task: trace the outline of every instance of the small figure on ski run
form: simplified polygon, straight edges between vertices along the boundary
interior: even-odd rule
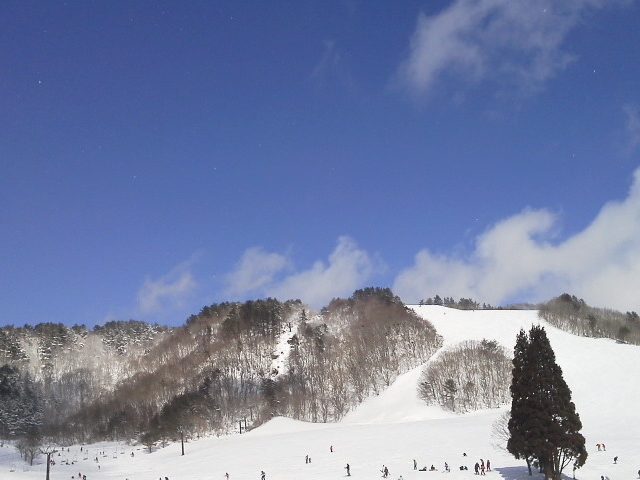
[[[331,444],[330,449],[331,454],[333,451],[333,447]]]
[[[490,464],[490,460],[487,460],[486,463],[486,469],[487,471],[491,471]]]
[[[382,476],[383,478],[387,478],[389,473],[388,469],[384,464],[383,467],[381,470]]]
[[[225,474],[226,480],[229,480],[229,474],[227,471]]]
[[[344,468],[346,469],[347,475],[347,476],[351,476],[350,473],[350,464],[349,466],[348,462]]]
[[[308,464],[309,462],[309,457],[307,454],[305,458],[305,463]]]
[[[446,472],[449,472],[450,470],[447,462],[444,463],[444,468]]]
[[[478,462],[476,462],[474,468],[475,474],[478,475],[479,473],[480,466]]]
[[[417,462],[414,458],[413,463],[413,469],[416,470],[417,470]]]
[[[617,465],[618,457],[618,456],[615,456],[613,460],[615,465],[616,463]]]
[[[597,445],[596,443],[597,450],[600,451],[601,451],[601,445],[599,442]]]
[[[261,471],[261,480],[265,480],[266,475],[264,471]]]

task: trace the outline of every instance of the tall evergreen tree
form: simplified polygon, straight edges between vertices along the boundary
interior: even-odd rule
[[[534,453],[530,444],[532,428],[535,421],[532,415],[533,411],[529,404],[531,399],[528,393],[531,389],[531,376],[527,369],[530,363],[526,357],[529,351],[529,339],[525,331],[521,329],[516,339],[514,350],[512,382],[510,389],[512,397],[511,413],[508,423],[510,436],[507,442],[507,450],[517,458],[525,460],[529,471],[529,475],[532,475],[531,468],[531,462],[534,458]]]
[[[571,398],[571,391],[564,380],[561,369],[555,360],[555,356],[543,327],[533,325],[527,337],[522,329],[518,335],[514,351],[512,387],[512,406],[509,427],[510,437],[506,448],[517,458],[526,459],[528,466],[531,460],[537,459],[547,479],[559,480],[563,469],[572,463],[576,469],[584,465],[587,457],[584,438],[580,432],[582,425]]]

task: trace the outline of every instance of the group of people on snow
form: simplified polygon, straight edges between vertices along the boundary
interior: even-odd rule
[[[485,466],[485,464],[484,459],[480,459],[480,463],[476,462],[474,466],[474,470],[476,475],[485,475],[485,471],[491,471],[490,465],[490,461],[488,459]]]

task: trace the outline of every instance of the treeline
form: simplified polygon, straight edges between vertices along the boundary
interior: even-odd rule
[[[635,312],[622,313],[617,311],[588,306],[583,299],[578,299],[576,296],[564,293],[539,307],[539,316],[556,327],[577,335],[599,338],[609,338],[624,342],[640,345],[640,316]]]
[[[496,309],[489,304],[485,303],[480,304],[480,303],[470,298],[461,298],[457,301],[452,297],[446,297],[442,298],[438,295],[432,298],[430,297],[426,299],[420,300],[419,305],[437,305],[463,310]]]
[[[26,402],[28,387],[37,394],[32,404],[43,413],[34,416],[37,433],[60,445],[107,440],[139,441],[150,447],[172,439],[251,428],[279,415],[310,421],[336,421],[370,394],[378,393],[392,382],[396,376],[428,359],[440,347],[441,341],[431,324],[419,318],[388,289],[370,288],[356,291],[349,299],[335,299],[320,313],[310,312],[298,299],[282,302],[271,298],[240,303],[228,302],[208,306],[188,318],[184,326],[168,329],[137,322],[110,322],[91,331],[85,328],[46,324],[18,329],[7,327],[0,329],[0,361],[24,388],[12,390]],[[0,432],[4,438],[22,438],[26,431],[6,425]],[[6,397],[0,397],[0,403],[9,408]]]
[[[240,419],[248,419],[248,425],[265,421],[263,386],[272,373],[270,367],[279,336],[288,321],[304,308],[299,301],[280,302],[271,298],[240,303],[228,302],[203,308],[199,314],[190,317],[184,326],[174,329],[170,335],[166,335],[142,357],[131,361],[138,373],[115,387],[96,402],[77,412],[66,424],[76,425],[66,433],[80,437],[69,441],[89,441],[97,439],[141,439],[148,444],[184,436],[196,436],[212,432],[225,433],[234,428]]]

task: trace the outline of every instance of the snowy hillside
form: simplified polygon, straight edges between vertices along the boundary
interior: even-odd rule
[[[141,447],[110,444],[71,447],[71,452],[56,454],[51,479],[71,479],[81,473],[89,480],[154,480],[165,476],[172,480],[226,480],[225,473],[233,480],[260,480],[260,471],[266,471],[266,480],[327,480],[345,478],[344,466],[349,462],[353,480],[370,480],[381,476],[380,469],[385,465],[390,469],[390,479],[428,480],[445,475],[452,480],[470,479],[473,475],[473,464],[481,459],[491,459],[492,471],[485,476],[495,479],[528,479],[525,464],[492,446],[491,427],[505,409],[483,411],[465,415],[458,415],[425,405],[417,398],[416,387],[422,366],[401,376],[383,393],[366,401],[337,424],[313,424],[278,418],[246,434],[192,441],[185,445],[185,456],[180,456],[180,445],[171,445],[150,454]],[[640,348],[609,340],[575,337],[539,321],[535,311],[459,311],[436,306],[415,306],[415,312],[432,322],[444,340],[443,350],[467,339],[495,339],[512,352],[517,332],[539,323],[544,325],[582,420],[589,456],[586,465],[575,473],[577,479],[596,480],[603,476],[616,480],[637,478],[640,467],[640,415],[637,404],[640,387]],[[32,480],[44,478],[44,464],[26,467],[11,448],[6,445],[0,448],[0,479]],[[420,467],[434,465],[438,472],[423,472],[412,469],[414,458]],[[606,443],[606,451],[597,451],[596,443]],[[442,472],[446,461],[452,469],[450,473]],[[468,471],[459,470],[462,465],[468,466]]]

